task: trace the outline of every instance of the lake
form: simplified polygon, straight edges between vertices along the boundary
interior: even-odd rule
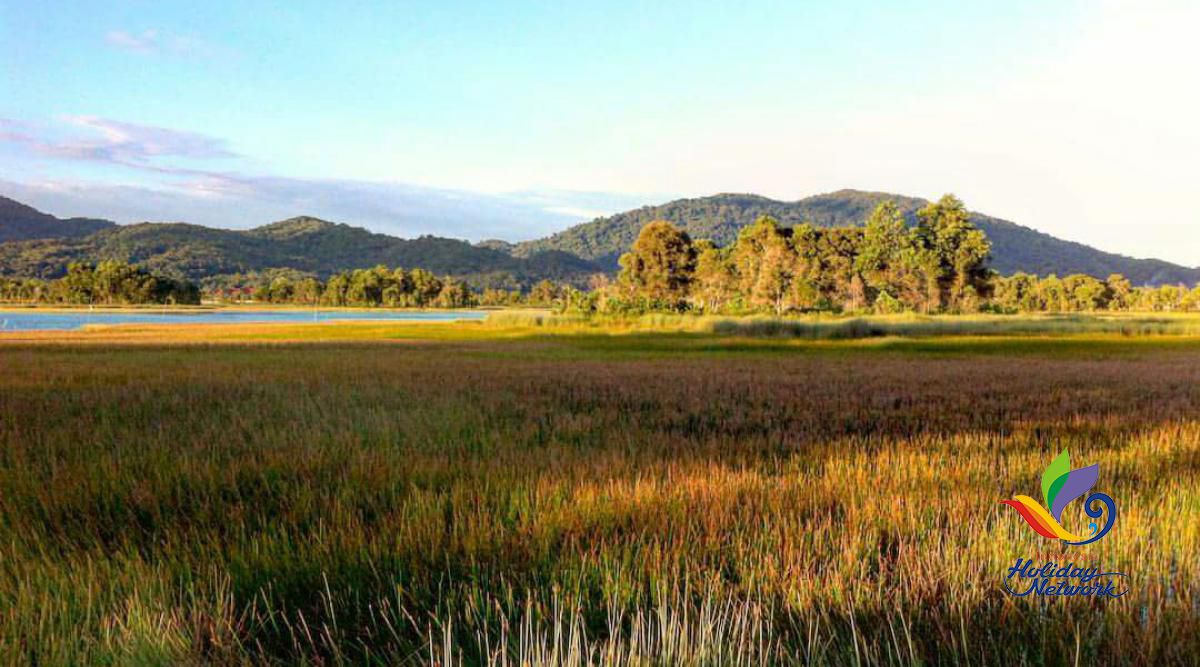
[[[430,312],[404,311],[369,311],[231,310],[205,311],[86,311],[0,311],[0,332],[44,330],[74,330],[86,325],[141,324],[221,324],[354,321],[426,321],[443,322],[459,320],[483,320],[487,313],[476,311]]]

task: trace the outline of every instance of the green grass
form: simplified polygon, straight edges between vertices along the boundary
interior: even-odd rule
[[[181,331],[137,327],[29,338],[0,346],[0,658],[10,664],[697,664],[1187,664],[1200,648],[1196,555],[1200,548],[1200,337],[1096,333],[826,339],[573,327],[492,324],[290,325]],[[1108,601],[1015,599],[1001,592],[1003,573],[1016,557],[1065,551],[1031,532],[1000,500],[1019,492],[1037,496],[1041,469],[1065,446],[1078,464],[1100,463],[1100,489],[1116,499],[1122,515],[1112,535],[1069,556],[1132,574],[1128,596]]]
[[[673,331],[762,338],[849,339],[893,336],[914,337],[959,336],[1028,336],[1100,334],[1117,334],[1125,336],[1200,335],[1200,313],[1130,313],[975,315],[970,316],[901,314],[897,315],[842,316],[824,314],[778,318],[761,316],[737,317],[659,314],[626,317],[616,316],[587,316],[518,310],[490,312],[486,322],[491,326],[538,328],[546,330],[619,332],[638,331]]]

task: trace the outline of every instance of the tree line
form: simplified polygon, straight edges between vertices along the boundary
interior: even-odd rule
[[[379,265],[374,267],[340,272],[323,281],[313,275],[285,269],[221,277],[206,284],[205,294],[212,300],[235,303],[264,303],[338,307],[455,308],[482,306],[536,306],[553,307],[563,294],[564,287],[545,279],[527,290],[494,288],[476,289],[464,280],[448,276],[438,276],[422,268],[404,269]]]
[[[819,228],[805,223],[786,228],[767,215],[742,230],[733,244],[722,248],[707,240],[693,242],[684,231],[662,220],[645,225],[631,249],[620,258],[621,270],[614,284],[605,288],[602,308],[689,310],[708,312],[770,312],[774,314],[813,311],[880,311],[961,312],[977,310],[991,295],[992,283],[986,265],[991,247],[984,233],[972,224],[963,202],[949,195],[919,211],[916,225],[910,228],[897,206],[889,201],[878,205],[862,227]]]
[[[20,278],[0,278],[0,301],[12,303],[117,305],[158,304],[199,304],[201,300],[200,290],[195,284],[152,273],[145,269],[118,260],[106,260],[95,264],[75,263],[69,264],[65,275],[56,279]]]
[[[786,228],[767,215],[741,230],[734,243],[722,248],[707,240],[693,241],[686,232],[663,220],[645,225],[630,250],[619,258],[621,270],[614,282],[601,281],[591,293],[572,295],[568,287],[558,303],[561,308],[604,312],[629,313],[662,310],[736,314],[762,312],[778,315],[814,311],[891,313],[1050,312],[1079,312],[1105,310],[1200,310],[1200,286],[1135,287],[1118,273],[1103,280],[1086,275],[1040,277],[1023,273],[1003,277],[988,268],[991,246],[984,232],[971,223],[965,204],[950,194],[917,212],[915,224],[910,226],[894,202],[881,202],[861,227],[818,228],[805,223]]]
[[[1039,276],[1022,273],[1002,277],[987,267],[991,246],[984,232],[972,225],[965,205],[949,194],[919,210],[912,226],[893,202],[882,202],[861,226],[820,228],[806,223],[786,227],[767,215],[741,230],[734,242],[722,248],[709,240],[692,240],[687,233],[665,220],[647,223],[629,250],[620,257],[617,277],[594,275],[587,290],[545,279],[526,289],[480,288],[459,278],[436,275],[422,268],[405,269],[383,266],[343,271],[324,279],[288,268],[246,274],[215,276],[204,281],[203,297],[217,302],[369,307],[454,308],[485,306],[535,306],[582,313],[629,314],[664,311],[729,314],[817,312],[1082,312],[1108,310],[1168,311],[1200,309],[1200,286],[1165,285],[1136,287],[1118,273],[1102,279],[1087,275]],[[64,277],[52,280],[0,278],[0,301],[71,304],[193,304],[201,302],[200,288],[117,260],[93,264],[70,264]]]

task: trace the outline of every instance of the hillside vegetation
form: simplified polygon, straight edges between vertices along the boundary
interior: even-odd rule
[[[182,223],[145,223],[107,228],[87,237],[28,241],[0,244],[0,274],[30,277],[56,277],[64,274],[69,263],[114,260],[135,264],[156,272],[196,281],[217,275],[249,273],[274,268],[287,268],[324,277],[346,269],[379,265],[419,267],[438,274],[474,277],[485,283],[493,276],[496,280],[520,283],[546,278],[561,280],[579,279],[598,270],[593,263],[562,252],[539,253],[521,259],[500,251],[474,246],[464,241],[430,236],[407,240],[310,217],[299,217],[248,230],[227,230]]]
[[[54,238],[69,238],[89,235],[97,231],[115,226],[113,222],[106,220],[86,218],[77,218],[63,219],[44,213],[22,203],[0,196],[0,243],[11,241]]]
[[[174,278],[223,285],[230,283],[224,278],[284,269],[322,279],[338,272],[381,265],[421,269],[470,281],[475,287],[524,288],[545,279],[583,286],[596,272],[616,273],[618,256],[632,245],[643,225],[658,219],[674,223],[695,238],[709,239],[722,247],[734,241],[741,230],[767,215],[787,228],[806,223],[821,228],[861,226],[879,203],[891,199],[910,226],[916,224],[917,211],[929,204],[925,200],[881,193],[844,190],[787,203],[754,195],[726,194],[649,206],[572,227],[546,238],[514,244],[496,239],[475,243],[433,236],[404,239],[310,217],[297,217],[249,230],[227,230],[182,223],[144,223],[119,227],[108,221],[78,218],[62,220],[14,201],[0,198],[0,276],[53,278],[64,275],[70,262],[97,263],[108,259],[131,263]],[[970,221],[986,233],[991,243],[990,267],[1004,275],[1022,272],[1045,276],[1083,274],[1101,278],[1120,273],[1135,285],[1195,284],[1200,281],[1200,270],[1153,259],[1132,259],[1057,238],[998,218],[972,212]]]
[[[551,249],[569,252],[615,270],[617,257],[633,244],[641,228],[653,220],[664,220],[676,224],[694,238],[709,239],[721,246],[735,241],[740,230],[766,215],[789,227],[807,222],[819,227],[841,227],[863,224],[873,209],[883,201],[892,200],[911,225],[916,223],[916,213],[930,202],[922,199],[875,192],[844,190],[787,203],[751,194],[723,194],[701,198],[676,200],[659,206],[648,206],[576,226],[543,239],[518,244],[513,252],[520,257]],[[1005,275],[1020,271],[1039,275],[1080,273],[1102,278],[1118,272],[1135,284],[1197,283],[1200,279],[1200,269],[1189,268],[1154,259],[1135,259],[1098,250],[1079,243],[1065,241],[1012,222],[973,212],[970,220],[986,233],[992,244],[992,268]]]

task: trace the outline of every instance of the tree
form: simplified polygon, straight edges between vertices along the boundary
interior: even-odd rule
[[[775,219],[763,215],[752,225],[742,229],[731,252],[731,259],[736,278],[737,290],[750,305],[769,308],[780,314],[784,311],[796,265],[796,257],[789,237],[791,230],[782,230]]]
[[[985,234],[970,222],[969,213],[962,202],[952,195],[946,194],[938,202],[929,204],[918,212],[918,223],[914,232],[916,262],[923,274],[926,301],[924,305],[926,310],[959,309],[970,292],[974,296],[987,296],[989,276],[986,263],[990,255],[990,244]]]
[[[1107,294],[1107,301],[1109,309],[1118,310],[1128,309],[1131,306],[1133,289],[1130,281],[1120,274],[1111,274],[1106,278],[1105,283]]]
[[[822,285],[827,282],[824,277],[827,270],[825,260],[822,256],[823,234],[811,225],[806,223],[793,227],[790,231],[790,243],[794,265],[791,274],[791,282],[788,288],[787,299],[789,308],[804,310],[813,310],[829,306],[822,291]]]
[[[267,291],[267,300],[273,303],[287,303],[291,301],[294,293],[294,289],[292,284],[288,277],[284,276],[278,276],[271,282]]]
[[[347,295],[350,279],[348,272],[343,272],[334,275],[329,278],[322,293],[322,304],[338,307],[348,305]]]
[[[471,306],[475,297],[465,283],[459,280],[448,279],[443,284],[442,288],[435,301],[435,305],[441,308],[457,308]]]
[[[319,302],[321,295],[321,285],[319,281],[312,277],[306,277],[296,283],[293,293],[293,299],[298,303],[309,305],[313,305]]]
[[[630,251],[621,256],[619,261],[622,268],[618,281],[630,287],[633,292],[653,302],[661,302],[672,308],[677,308],[685,301],[695,268],[696,252],[687,234],[670,223],[662,220],[652,222],[643,227]]]
[[[1037,290],[1040,302],[1040,309],[1052,312],[1063,312],[1068,310],[1068,301],[1062,280],[1052,274],[1038,281]]]
[[[1007,277],[998,277],[994,282],[993,301],[1001,310],[1009,312],[1042,310],[1042,305],[1038,292],[1038,277],[1028,274],[1019,272]]]
[[[704,312],[719,312],[735,293],[735,272],[728,252],[706,239],[695,242],[696,256],[696,265],[692,285],[692,297]]]
[[[915,309],[921,301],[921,286],[914,262],[913,239],[903,215],[895,203],[889,200],[879,204],[868,218],[864,227],[862,241],[856,261],[856,269],[863,277],[870,292],[886,293],[891,297],[906,303]],[[885,299],[886,308],[894,308],[892,304]]]
[[[1105,283],[1091,276],[1080,274],[1073,274],[1065,278],[1063,282],[1064,289],[1070,310],[1089,312],[1102,308],[1105,304],[1106,292]]]
[[[821,269],[820,289],[827,304],[835,304],[850,310],[860,310],[868,304],[864,280],[856,268],[858,256],[862,242],[862,230],[858,228],[827,228],[819,235],[817,245]]]
[[[778,316],[787,310],[788,304],[786,298],[789,293],[796,266],[795,255],[787,236],[781,234],[768,237],[768,241],[763,248],[763,253],[759,262],[759,268],[749,295],[752,303],[771,308]]]
[[[420,307],[426,306],[433,302],[441,292],[442,286],[442,281],[429,271],[419,268],[415,268],[408,274],[412,284],[413,305]]]
[[[95,290],[94,271],[91,265],[76,263],[70,263],[66,275],[61,281],[65,299],[68,303],[93,303],[95,298]]]
[[[543,279],[533,286],[529,293],[528,300],[531,305],[546,307],[554,306],[560,297],[560,289],[556,284],[547,279]]]

